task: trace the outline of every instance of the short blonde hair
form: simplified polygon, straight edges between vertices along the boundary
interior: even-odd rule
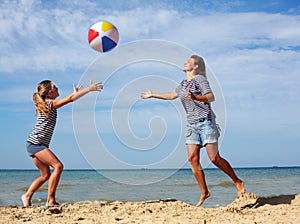
[[[201,57],[197,55],[192,55],[191,58],[194,59],[194,64],[199,66],[198,67],[196,70],[197,74],[199,74],[205,76],[206,76],[206,72],[205,63],[202,57]]]

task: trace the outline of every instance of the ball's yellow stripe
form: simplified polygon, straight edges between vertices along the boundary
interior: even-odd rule
[[[102,30],[105,32],[111,29],[115,28],[113,25],[107,22],[103,21],[102,24]]]

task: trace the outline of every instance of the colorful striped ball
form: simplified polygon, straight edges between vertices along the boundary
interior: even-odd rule
[[[91,47],[95,50],[101,52],[107,52],[113,49],[118,44],[119,38],[119,33],[116,27],[112,24],[106,21],[100,21],[91,26],[88,33],[88,41]]]

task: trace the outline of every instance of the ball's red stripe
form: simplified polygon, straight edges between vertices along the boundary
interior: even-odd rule
[[[91,43],[91,42],[95,37],[99,36],[99,32],[98,32],[94,30],[90,29],[88,33],[88,42]]]

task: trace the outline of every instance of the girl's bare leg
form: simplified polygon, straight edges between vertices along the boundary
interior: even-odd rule
[[[36,157],[45,164],[52,167],[53,169],[53,171],[49,178],[48,189],[48,196],[46,205],[49,206],[53,206],[58,205],[58,204],[55,199],[55,195],[56,191],[63,169],[63,165],[55,155],[50,149],[45,149],[35,154]]]
[[[21,198],[24,206],[26,207],[31,206],[31,199],[33,194],[49,179],[50,175],[50,169],[48,165],[41,162],[38,158],[34,157],[33,160],[33,162],[35,165],[39,170],[41,174],[41,176],[34,180],[30,186],[25,194],[23,194]]]
[[[210,194],[207,187],[203,170],[201,167],[200,162],[200,148],[202,148],[198,145],[187,144],[188,158],[193,173],[197,181],[202,193],[198,203],[197,202],[196,206],[201,206],[205,200],[206,199],[210,196]]]

